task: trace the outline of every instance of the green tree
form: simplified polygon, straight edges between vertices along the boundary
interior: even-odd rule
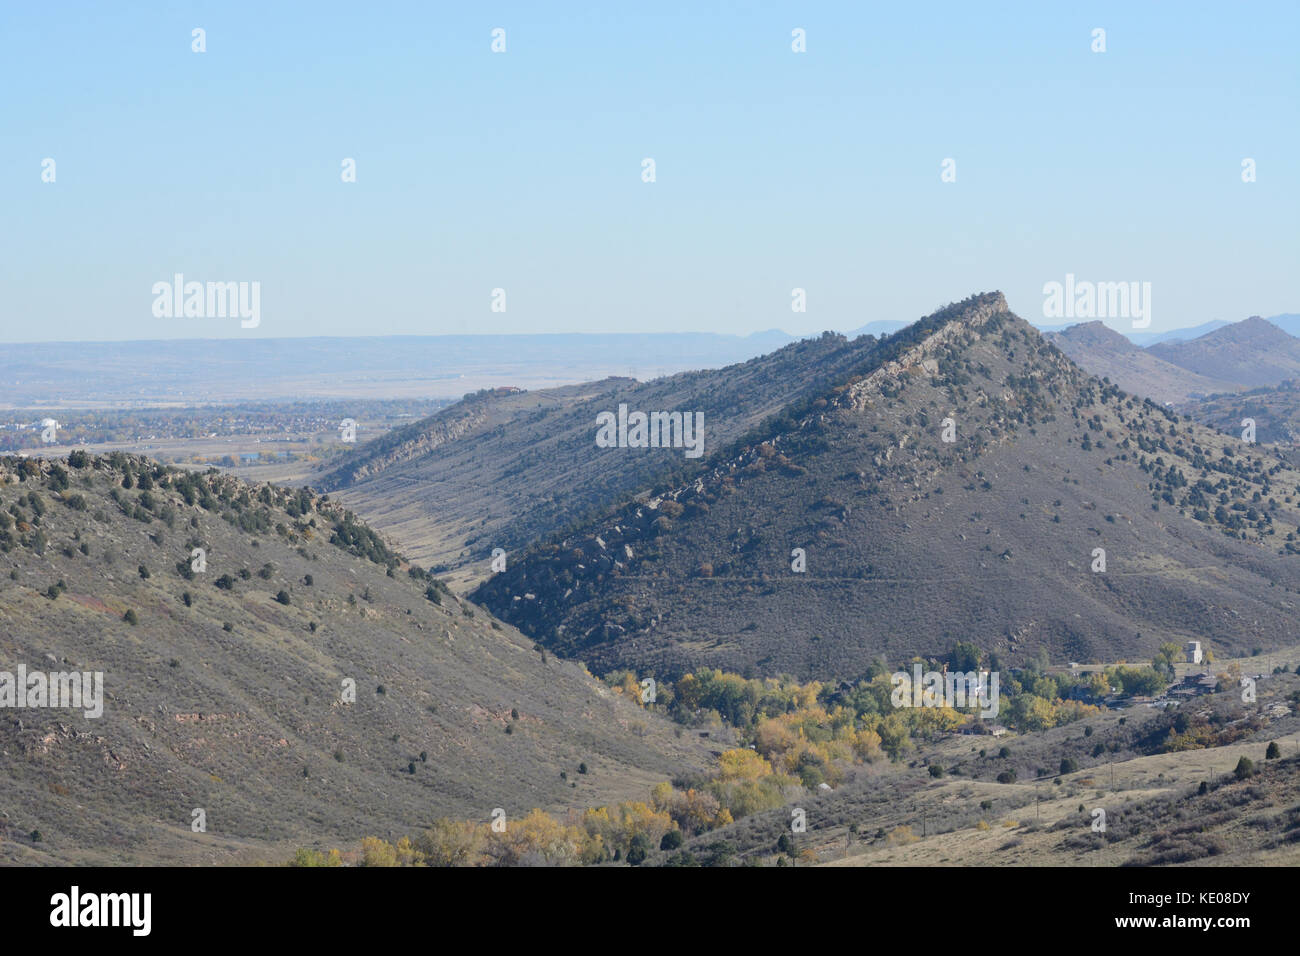
[[[1176,643],[1169,642],[1162,643],[1152,661],[1152,668],[1168,682],[1173,680],[1175,676],[1174,664],[1182,658],[1182,652]]]
[[[644,833],[638,832],[632,837],[626,857],[626,861],[631,865],[636,866],[640,865],[646,858],[648,850],[648,839]]]
[[[948,662],[952,670],[959,672],[968,672],[978,670],[982,655],[980,650],[974,643],[958,641],[948,654]]]

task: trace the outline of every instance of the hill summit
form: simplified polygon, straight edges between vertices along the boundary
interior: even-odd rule
[[[573,530],[536,546],[479,586],[474,598],[551,649],[607,667],[630,666],[673,673],[707,664],[738,671],[831,679],[858,675],[878,659],[896,662],[970,641],[1010,663],[1046,650],[1054,661],[1147,658],[1163,641],[1201,640],[1225,653],[1295,641],[1300,593],[1299,474],[1260,449],[1202,427],[1084,373],[1030,325],[1011,313],[1001,293],[986,293],[947,307],[877,344],[856,371],[787,406],[736,442],[705,459],[703,472],[686,482],[663,482]]]

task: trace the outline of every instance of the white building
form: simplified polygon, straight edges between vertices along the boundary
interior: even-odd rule
[[[1198,664],[1202,662],[1202,650],[1200,642],[1194,641],[1190,641],[1186,643],[1185,652],[1187,663]]]

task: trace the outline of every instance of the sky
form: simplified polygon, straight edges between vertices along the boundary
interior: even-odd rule
[[[878,320],[910,321],[973,293],[1000,288],[1020,316],[1044,325],[1044,284],[1066,280],[1151,282],[1151,331],[1300,310],[1300,3],[955,4],[775,3],[135,3],[0,3],[0,342],[464,333],[845,331]],[[153,286],[182,273],[187,281],[259,282],[257,327],[231,317],[155,316]],[[792,311],[793,289],[805,289],[806,312]],[[793,52],[793,30],[804,30],[807,52]],[[1245,158],[1255,160],[1256,181],[1242,182]],[[193,52],[193,29],[204,29],[205,53]],[[493,311],[493,289],[505,289],[505,311]],[[493,29],[504,30],[505,52],[493,52]],[[341,177],[347,158],[355,160],[356,182]],[[954,160],[955,181],[942,181],[944,160]],[[654,182],[643,181],[644,159],[654,159]],[[1105,52],[1094,52],[1096,28],[1105,30]]]

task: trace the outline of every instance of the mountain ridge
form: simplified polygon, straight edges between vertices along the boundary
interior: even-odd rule
[[[1257,637],[1226,608],[1247,605],[1281,635],[1294,633],[1296,506],[1300,477],[1284,465],[1086,375],[993,293],[972,297],[893,335],[872,353],[874,369],[832,388],[706,460],[707,471],[690,482],[664,483],[572,533],[538,545],[479,586],[473,597],[547,646],[605,667],[638,666],[674,673],[700,666],[825,679],[863,672],[874,660],[935,651],[969,638],[1014,660],[1045,646],[1052,656],[1076,660],[1142,655],[1162,641],[1206,637],[1237,648]],[[1110,548],[1110,572],[1088,573],[1094,543]],[[1047,575],[1042,587],[1026,589],[1019,561]],[[815,574],[792,573],[791,552],[802,547]],[[938,440],[949,421],[955,426],[955,441]],[[885,620],[903,622],[885,633],[878,624]],[[1222,563],[1219,582],[1205,568]],[[1273,533],[1288,537],[1259,548]]]

